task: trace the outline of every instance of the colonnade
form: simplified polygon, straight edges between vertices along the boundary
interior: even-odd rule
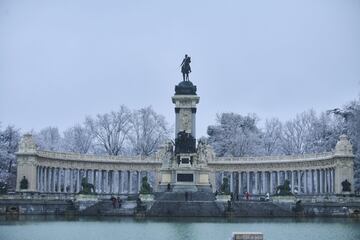
[[[36,166],[36,189],[38,192],[57,193],[77,193],[81,191],[81,182],[83,178],[86,178],[88,183],[93,184],[96,193],[107,194],[125,194],[138,193],[142,181],[142,177],[147,176],[149,184],[153,187],[155,183],[154,173],[150,171],[111,170],[83,169],[60,168],[56,167]]]
[[[285,179],[289,181],[292,193],[300,194],[320,194],[335,193],[335,168],[320,168],[318,169],[288,170],[278,171],[224,171],[218,171],[215,173],[216,183],[216,189],[219,189],[222,183],[224,178],[229,178],[230,192],[242,194],[247,191],[253,194],[263,194],[268,193],[272,194],[276,193],[276,187],[285,183]]]

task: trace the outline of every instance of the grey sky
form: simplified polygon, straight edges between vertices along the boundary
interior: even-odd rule
[[[70,1],[0,0],[0,120],[3,125],[13,124],[25,131],[32,129],[38,130],[49,125],[64,129],[84,120],[85,116],[108,112],[123,104],[133,109],[151,105],[159,113],[163,114],[171,125],[175,119],[171,97],[174,92],[174,85],[182,80],[179,66],[185,52],[192,57],[192,73],[189,78],[197,86],[200,99],[197,117],[197,135],[205,135],[207,126],[214,123],[216,113],[231,111],[243,114],[256,113],[261,119],[277,117],[283,120],[293,118],[295,114],[311,108],[321,111],[340,106],[358,97],[360,86],[360,2],[356,0],[290,1],[149,1]]]

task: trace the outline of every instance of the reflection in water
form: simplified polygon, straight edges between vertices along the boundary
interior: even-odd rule
[[[193,232],[191,228],[191,223],[178,223],[170,225],[172,227],[174,239],[173,237],[172,239],[176,240],[191,239],[192,239],[191,233]]]
[[[275,218],[241,218],[235,219],[213,218],[157,218],[136,220],[132,218],[104,217],[65,217],[49,215],[50,216],[0,216],[0,240],[7,240],[9,239],[14,240],[20,239],[25,240],[32,239],[44,240],[50,239],[55,240],[66,239],[77,240],[84,239],[88,240],[103,239],[110,240],[114,239],[119,240],[136,239],[159,240],[168,239],[175,240],[196,239],[200,240],[211,239],[229,239],[233,231],[258,231],[263,232],[266,240],[287,240],[291,239],[298,240],[309,240],[313,239],[322,240],[360,240],[360,219],[322,218],[313,219]]]

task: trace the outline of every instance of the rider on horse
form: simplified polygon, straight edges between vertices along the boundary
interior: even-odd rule
[[[181,66],[181,71],[183,75],[183,81],[189,81],[189,74],[191,71],[190,62],[191,64],[191,58],[187,55],[185,55],[185,57],[182,62],[180,66]]]

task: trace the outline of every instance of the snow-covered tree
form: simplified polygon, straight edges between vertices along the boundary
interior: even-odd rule
[[[271,118],[273,119],[267,120],[265,121],[265,125],[263,130],[262,139],[263,151],[265,155],[268,155],[279,154],[281,150],[280,147],[281,140],[282,134],[282,124],[279,119],[275,118]]]
[[[259,152],[259,146],[261,146],[261,133],[257,126],[257,119],[256,115],[243,116],[239,114],[231,113],[223,113],[218,115],[216,120],[217,124],[212,126],[209,126],[207,132],[209,136],[209,142],[212,146],[218,156],[240,156],[253,155]]]
[[[158,114],[151,107],[148,107],[137,110],[132,113],[131,122],[132,129],[129,135],[130,140],[132,144],[133,153],[137,155],[141,155],[148,156],[156,152],[160,145],[164,143],[169,138],[170,132],[168,125],[164,117]]]
[[[355,187],[360,191],[360,99],[352,102],[347,105],[341,109],[335,109],[328,112],[333,113],[338,116],[341,116],[344,121],[343,130],[350,138],[351,143],[352,143],[355,156],[354,168],[355,176]]]
[[[321,113],[318,117],[314,110],[310,110],[297,115],[294,119],[288,121],[284,124],[281,141],[282,150],[284,154],[299,154],[331,151],[335,146],[342,131],[341,122],[338,117],[331,116],[326,113]]]
[[[9,126],[2,130],[0,125],[0,182],[7,183],[10,187],[15,188],[16,170],[16,159],[15,152],[17,151],[20,138],[20,131],[13,126]]]
[[[308,129],[306,142],[305,145],[305,153],[313,153],[328,152],[333,150],[342,132],[342,121],[336,116],[332,116],[324,112],[317,116],[311,119],[310,124]]]
[[[61,136],[57,127],[54,127],[50,126],[43,129],[39,132],[34,134],[36,143],[40,149],[44,150],[53,151],[59,151],[63,150],[62,147],[62,140]]]
[[[65,151],[73,152],[78,153],[84,154],[88,153],[92,145],[93,141],[93,135],[92,135],[90,130],[78,124],[74,126],[70,128],[69,128],[63,132],[63,147]]]
[[[125,151],[125,144],[128,137],[129,132],[131,128],[130,120],[131,118],[131,114],[130,110],[126,107],[122,105],[118,111],[114,111],[110,113],[102,114],[104,115],[98,114],[95,118],[87,117],[85,122],[85,126],[90,130],[94,137],[94,140],[98,147],[102,146],[101,147],[105,150],[107,154],[112,155],[119,155]]]
[[[315,117],[315,112],[311,110],[310,111],[299,114],[293,119],[288,121],[283,125],[283,129],[281,145],[283,153],[288,155],[293,154],[301,154],[305,153],[305,147],[308,136],[311,126],[311,122],[313,122]]]

